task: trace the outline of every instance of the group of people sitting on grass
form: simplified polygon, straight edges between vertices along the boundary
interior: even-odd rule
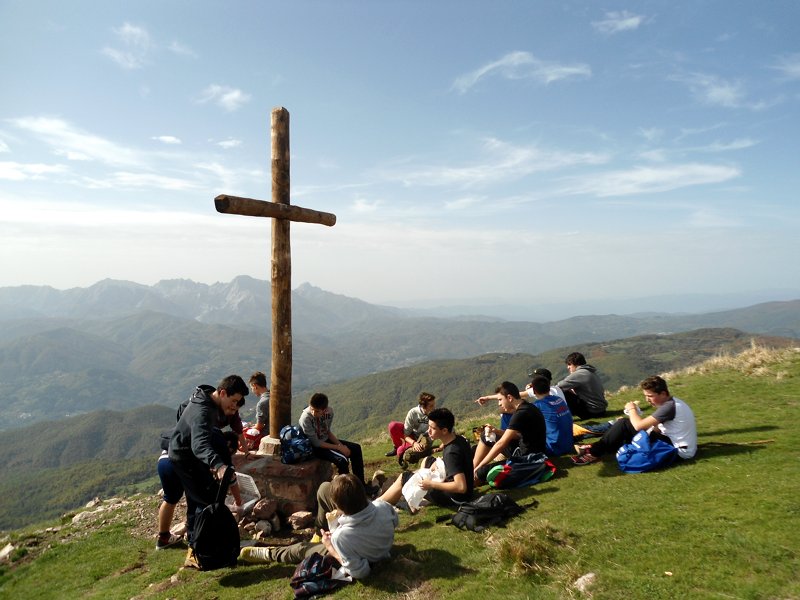
[[[356,580],[369,574],[371,564],[389,556],[398,520],[396,506],[403,504],[403,488],[414,475],[408,465],[421,462],[425,468],[442,471],[420,479],[417,485],[424,491],[424,502],[452,508],[472,499],[475,488],[484,484],[490,470],[510,456],[540,453],[553,457],[574,453],[570,461],[576,465],[592,464],[630,441],[639,431],[648,430],[651,437],[661,438],[676,447],[680,458],[693,458],[697,445],[693,412],[685,402],[671,395],[663,378],[653,375],[639,384],[647,401],[655,410],[648,416],[641,415],[635,402],[626,403],[626,416],[605,425],[601,439],[590,445],[573,445],[574,419],[605,418],[607,406],[603,386],[594,367],[587,364],[583,355],[575,352],[565,358],[569,374],[553,386],[551,372],[541,367],[530,372],[531,379],[523,393],[515,384],[504,380],[492,394],[477,398],[478,405],[496,400],[501,415],[500,428],[487,423],[475,430],[477,442],[473,447],[455,428],[456,418],[448,408],[436,407],[436,396],[423,391],[403,422],[393,421],[388,426],[393,446],[386,456],[396,456],[404,472],[380,489],[365,480],[361,445],[338,438],[332,431],[333,411],[324,393],[313,394],[298,423],[311,442],[315,457],[332,462],[339,472],[332,481],[323,483],[317,491],[317,533],[309,541],[282,547],[243,547],[239,559],[246,562],[298,562],[315,552],[333,557]],[[249,391],[241,378],[234,375],[225,378],[216,389],[201,385],[179,412],[178,423],[170,439],[166,454],[187,498],[188,541],[191,547],[195,514],[214,501],[218,483],[231,458],[218,443],[215,432],[235,421]],[[159,548],[173,543],[167,523],[160,519]],[[177,502],[175,485],[168,491],[164,485],[164,503]],[[441,465],[430,455],[441,451]],[[232,487],[237,505],[241,503]]]

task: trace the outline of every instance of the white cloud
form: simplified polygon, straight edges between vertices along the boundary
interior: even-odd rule
[[[599,197],[621,196],[639,194],[657,193],[697,185],[720,183],[740,176],[740,171],[736,167],[693,163],[646,167],[636,167],[626,170],[614,171],[572,179],[573,183],[562,190],[566,194],[587,194]]]
[[[760,142],[747,138],[741,138],[726,143],[717,141],[705,146],[695,148],[691,148],[691,150],[706,152],[722,152],[739,150],[752,147],[758,144]]]
[[[26,163],[8,162],[0,162],[0,180],[22,181],[31,180],[42,179],[44,175],[53,174],[58,174],[67,172],[67,168],[62,165],[51,165],[36,163]]]
[[[5,153],[10,152],[10,149],[6,142],[1,139],[0,140],[0,153]]]
[[[646,140],[650,142],[656,141],[662,137],[664,133],[663,129],[658,128],[654,127],[650,128],[641,128],[641,126],[638,130],[639,135]]]
[[[183,142],[180,139],[174,136],[167,135],[155,136],[150,139],[162,142],[162,143],[170,145],[179,145]]]
[[[449,211],[460,211],[465,210],[477,205],[483,201],[480,197],[463,197],[448,201],[447,200],[444,204],[445,209]]]
[[[195,179],[176,178],[152,173],[130,172],[121,171],[110,174],[107,178],[84,178],[79,182],[83,185],[92,189],[135,189],[148,188],[172,191],[185,191],[206,189],[202,182]]]
[[[378,209],[380,205],[380,201],[369,201],[365,199],[356,199],[350,209],[355,213],[374,213]]]
[[[168,49],[175,54],[191,58],[197,58],[198,56],[194,50],[178,41],[174,41],[169,44]]]
[[[236,139],[230,139],[217,142],[217,145],[225,149],[229,149],[237,147],[241,145],[243,141]]]
[[[693,212],[689,217],[688,224],[693,227],[706,229],[711,228],[724,228],[741,227],[744,223],[738,218],[727,212],[725,213],[715,210],[706,208],[702,208]]]
[[[120,66],[126,69],[138,69],[144,66],[147,62],[152,46],[151,39],[146,29],[129,23],[124,23],[122,27],[113,29],[123,48],[104,47],[102,52]]]
[[[242,90],[216,84],[212,84],[203,90],[198,101],[201,103],[213,102],[228,112],[232,112],[238,110],[242,106],[251,100],[251,95],[244,92]]]
[[[653,162],[665,162],[668,157],[668,150],[661,148],[655,148],[650,150],[642,151],[637,155],[641,158]]]
[[[436,186],[449,185],[468,187],[515,180],[537,172],[551,171],[579,165],[594,165],[608,162],[608,155],[590,152],[580,153],[543,150],[535,146],[518,146],[493,138],[485,140],[483,148],[485,156],[479,163],[465,166],[438,166],[417,168],[406,165],[393,172],[385,172],[381,175],[390,180],[400,180],[406,185]]]
[[[599,32],[604,34],[611,35],[625,31],[629,31],[637,29],[645,20],[643,16],[634,14],[624,10],[620,11],[607,12],[603,20],[592,22],[592,26]]]
[[[51,146],[54,153],[58,155],[69,156],[74,160],[91,160],[106,164],[121,166],[141,166],[144,162],[143,158],[139,153],[113,143],[101,137],[81,130],[70,123],[61,119],[46,117],[24,117],[8,120],[11,124],[38,137]]]
[[[686,84],[697,99],[705,104],[735,109],[742,108],[757,111],[763,110],[782,101],[780,97],[769,101],[765,100],[752,101],[748,99],[748,93],[742,81],[730,81],[714,75],[699,73],[674,76],[673,80]]]
[[[471,72],[457,78],[453,84],[453,88],[462,94],[468,91],[482,79],[496,75],[510,80],[525,79],[530,79],[546,85],[552,82],[570,78],[591,77],[591,70],[589,66],[583,63],[563,64],[545,61],[537,58],[527,52],[517,51],[508,54],[496,61],[485,65]]]
[[[771,68],[780,72],[785,79],[792,80],[800,79],[800,53],[780,56],[775,65],[772,65]]]

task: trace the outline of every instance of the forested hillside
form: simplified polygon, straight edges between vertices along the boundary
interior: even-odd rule
[[[106,280],[87,288],[60,291],[45,287],[0,288],[0,383],[15,391],[15,398],[0,398],[0,430],[107,408],[122,410],[152,403],[174,406],[198,383],[214,383],[232,371],[245,375],[257,370],[269,371],[271,346],[269,323],[269,283],[240,276],[227,284],[204,285],[185,280],[162,281],[152,287],[123,281]],[[310,388],[325,387],[357,377],[432,361],[461,359],[487,354],[537,354],[558,348],[648,334],[666,334],[706,327],[736,326],[749,334],[800,337],[800,301],[767,303],[737,310],[699,315],[592,315],[545,323],[504,321],[477,316],[455,319],[420,317],[395,308],[378,306],[304,285],[293,292],[293,389],[302,396]]]

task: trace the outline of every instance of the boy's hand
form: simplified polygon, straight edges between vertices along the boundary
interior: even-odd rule
[[[337,451],[338,451],[346,457],[349,458],[350,456],[350,451],[348,447],[341,443],[338,446]]]

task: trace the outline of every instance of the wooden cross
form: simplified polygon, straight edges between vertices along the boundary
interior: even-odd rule
[[[272,346],[270,400],[270,437],[277,438],[282,427],[291,423],[292,342],[291,325],[291,274],[290,221],[322,224],[333,227],[337,219],[334,214],[315,211],[290,204],[289,112],[284,108],[279,106],[271,111],[271,146],[272,202],[219,194],[215,199],[216,211],[223,213],[272,218],[271,275],[272,317]]]

